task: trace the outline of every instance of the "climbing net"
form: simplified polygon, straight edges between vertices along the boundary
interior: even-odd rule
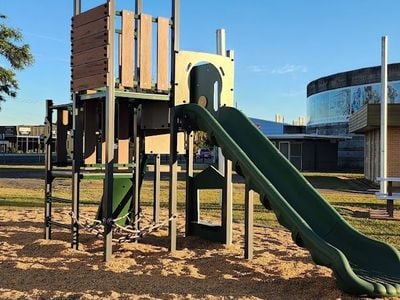
[[[74,222],[82,229],[99,237],[104,234],[104,223],[107,222],[111,225],[113,233],[119,237],[113,239],[113,241],[119,243],[129,242],[133,242],[161,228],[166,226],[169,222],[176,218],[176,214],[167,219],[161,222],[156,223],[151,219],[145,216],[141,210],[135,217],[134,222],[131,218],[131,213],[127,213],[127,214],[118,218],[106,221],[106,220],[101,221],[96,219],[92,219],[81,215],[78,219],[73,211],[69,213]],[[128,219],[128,225],[123,226],[117,223],[123,219]],[[146,223],[147,225],[139,228],[139,223]]]

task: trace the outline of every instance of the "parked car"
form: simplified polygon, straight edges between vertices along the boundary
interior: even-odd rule
[[[201,148],[203,149],[199,149],[197,154],[197,158],[202,159],[208,159],[212,158],[212,154],[210,150],[205,148]]]

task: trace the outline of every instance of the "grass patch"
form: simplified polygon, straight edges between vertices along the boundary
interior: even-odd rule
[[[350,209],[356,208],[367,209],[385,208],[385,202],[376,199],[374,195],[363,192],[354,191],[354,180],[360,178],[360,174],[326,173],[305,173],[307,179],[319,189],[323,197],[338,210],[341,215],[353,226],[362,233],[374,238],[391,244],[400,250],[400,222],[396,221],[376,220],[353,218]],[[15,179],[15,184],[0,184],[0,206],[39,207],[43,207],[44,185],[42,180],[36,179],[36,183],[31,186],[21,186],[21,179]],[[103,184],[101,180],[83,180],[81,187],[81,204],[97,205],[100,201],[102,193]],[[203,219],[220,217],[220,207],[218,193],[202,191],[200,206]],[[272,227],[280,227],[273,212],[266,210],[258,200],[258,195],[255,193],[254,222],[257,225]],[[244,222],[244,184],[238,183],[233,186],[233,222]],[[54,186],[54,196],[65,198],[71,198],[71,179],[56,179]],[[153,197],[152,180],[146,180],[143,184],[141,195],[142,206],[151,206]],[[185,206],[185,181],[178,181],[178,209],[183,213]],[[168,206],[169,181],[161,181],[161,207],[166,210]],[[400,203],[396,203],[396,209],[400,209]]]

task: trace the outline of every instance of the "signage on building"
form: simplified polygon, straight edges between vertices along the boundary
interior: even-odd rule
[[[0,135],[5,138],[11,137],[15,137],[17,135],[16,126],[0,126]]]
[[[31,131],[31,128],[29,127],[19,127],[18,130],[20,135],[30,135]]]

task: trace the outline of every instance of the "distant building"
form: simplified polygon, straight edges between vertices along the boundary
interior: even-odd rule
[[[376,182],[376,178],[380,176],[380,104],[366,104],[351,116],[349,122],[349,130],[350,132],[364,135],[365,139],[364,150],[365,150],[364,163],[364,174],[367,179]],[[388,177],[400,177],[400,104],[388,104],[388,130],[387,135],[388,139],[387,148],[387,160],[388,158],[387,169]]]
[[[298,169],[302,171],[334,171],[338,170],[338,143],[347,138],[342,136],[306,134],[306,126],[293,125],[253,118],[249,118],[271,141],[292,164]]]
[[[338,148],[338,164],[340,169],[345,170],[362,170],[365,162],[364,155],[364,136],[359,134],[359,131],[349,132],[349,118],[366,104],[370,104],[379,103],[381,98],[381,70],[380,66],[376,66],[339,73],[317,79],[309,83],[307,87],[307,134],[342,136],[349,138],[339,141]],[[389,88],[388,86],[388,103],[400,103],[400,63],[388,65]]]
[[[45,125],[18,125],[16,126],[0,126],[0,153],[40,153],[44,152],[44,147]]]

